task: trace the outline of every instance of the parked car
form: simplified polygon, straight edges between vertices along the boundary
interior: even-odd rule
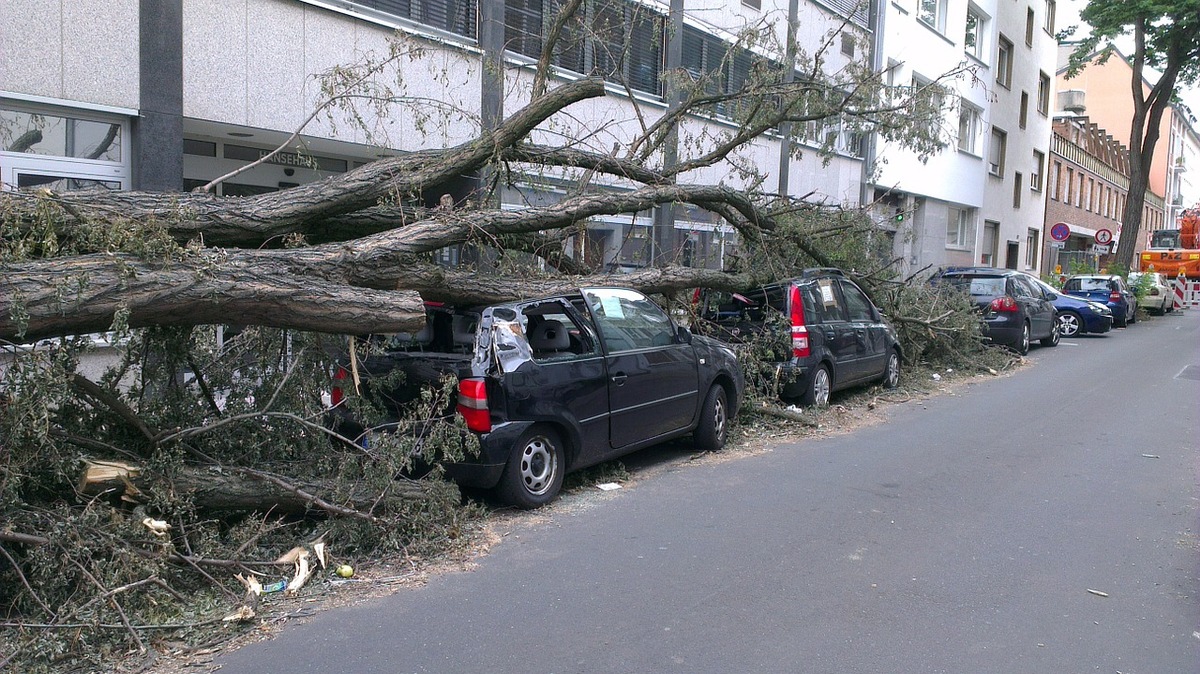
[[[1105,305],[1082,297],[1078,297],[1063,293],[1038,278],[1028,275],[1031,281],[1049,296],[1056,310],[1061,338],[1070,338],[1082,334],[1101,334],[1111,330],[1113,323],[1112,311]]]
[[[890,389],[898,386],[902,356],[896,332],[864,292],[839,269],[817,268],[804,271],[799,277],[740,293],[702,290],[697,296],[700,324],[697,328],[734,342],[773,331],[788,331],[773,336],[787,345],[776,365],[782,383],[781,398],[808,406],[826,406],[832,392],[875,381]]]
[[[743,375],[734,352],[725,344],[676,325],[660,307],[638,291],[614,288],[585,288],[577,292],[536,300],[466,309],[429,304],[426,329],[415,335],[390,336],[381,352],[354,365],[361,378],[383,377],[401,370],[400,382],[375,397],[390,416],[367,424],[354,417],[346,404],[335,404],[330,415],[333,426],[345,436],[368,442],[372,432],[396,429],[401,408],[448,374],[458,377],[457,412],[480,441],[479,459],[447,466],[447,474],[462,485],[494,490],[501,500],[519,507],[533,509],[556,498],[565,474],[655,444],[690,434],[697,449],[709,451],[722,447],[743,395]],[[333,402],[342,403],[346,391],[334,390]],[[347,367],[337,373],[345,383]]]
[[[1021,355],[1027,354],[1032,340],[1039,340],[1042,345],[1048,347],[1057,346],[1060,340],[1060,330],[1056,310],[1048,294],[1032,282],[1032,277],[1014,270],[985,267],[947,268],[930,279],[932,283],[955,289],[969,294],[981,316],[981,331],[984,337],[994,343],[1006,346]]]
[[[1105,303],[1113,313],[1115,326],[1122,328],[1137,321],[1137,298],[1121,276],[1113,274],[1099,274],[1097,275],[1078,275],[1069,277],[1064,281],[1063,292]]]
[[[1141,298],[1140,303],[1148,312],[1162,315],[1174,310],[1174,292],[1171,284],[1161,273],[1153,272],[1130,272],[1127,281],[1129,286],[1136,288],[1139,284],[1142,276],[1148,277],[1146,294]]]

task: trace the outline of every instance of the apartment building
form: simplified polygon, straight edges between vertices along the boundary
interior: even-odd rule
[[[1049,146],[1056,46],[1055,0],[897,0],[883,4],[877,34],[877,62],[895,84],[919,85],[939,80],[949,86],[942,132],[949,149],[926,159],[881,142],[874,155],[870,197],[876,201],[881,225],[896,229],[895,254],[907,272],[938,266],[983,265],[1040,272],[1043,236],[1045,173]]]
[[[1058,231],[1069,233],[1063,241],[1047,241],[1043,268],[1049,272],[1068,273],[1073,268],[1099,269],[1103,255],[1096,246],[1097,232],[1114,234],[1118,232],[1129,186],[1128,148],[1083,113],[1074,92],[1061,92],[1059,99],[1067,99],[1066,107],[1073,109],[1056,114],[1054,118],[1046,196],[1045,232],[1050,232],[1057,225],[1067,225]]]
[[[258,194],[337,175],[383,156],[462,143],[529,101],[534,67],[546,30],[563,4],[557,0],[90,0],[70,3],[9,0],[0,5],[0,182],[6,188],[189,190],[263,157],[299,129],[300,143],[215,188],[225,196]],[[782,45],[791,25],[802,44],[817,46],[834,31],[844,35],[828,56],[831,69],[842,66],[869,44],[869,13],[856,3],[840,1],[594,0],[583,4],[589,31],[568,38],[552,58],[554,84],[595,73],[611,82],[607,97],[581,103],[544,124],[532,137],[538,142],[575,144],[607,154],[667,112],[673,105],[662,74],[683,71],[693,75],[720,70],[719,87],[739,87],[747,63],[762,55],[737,45],[744,30],[760,31]],[[583,251],[610,269],[635,268],[666,254],[698,264],[721,266],[734,235],[714,216],[699,209],[667,206],[636,215],[593,219]],[[827,159],[768,134],[748,145],[732,161],[686,173],[682,181],[745,186],[737,161],[764,168],[767,188],[851,206],[858,203],[864,175],[860,140],[834,124],[822,131],[835,134],[837,151]],[[320,76],[340,67],[400,54],[393,67],[376,75],[377,90],[401,101],[382,114],[365,105],[352,112],[336,106],[306,120],[330,96]],[[563,199],[575,176],[566,173],[524,176],[501,193],[505,209]],[[730,128],[719,116],[689,120],[678,133],[679,162],[696,141]],[[479,186],[475,176],[427,194],[431,206],[446,192],[461,202]]]

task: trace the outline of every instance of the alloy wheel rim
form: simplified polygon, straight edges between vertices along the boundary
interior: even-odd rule
[[[815,375],[814,388],[814,399],[817,406],[826,406],[829,400],[830,390],[829,376],[827,372],[824,368],[819,368]]]

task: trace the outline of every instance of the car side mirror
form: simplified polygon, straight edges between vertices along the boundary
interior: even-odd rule
[[[1056,300],[1059,296],[1055,293],[1051,292],[1047,292],[1045,295],[1047,300],[1052,301]]]
[[[676,332],[678,342],[684,344],[690,344],[692,341],[692,333],[687,327],[679,326]]]

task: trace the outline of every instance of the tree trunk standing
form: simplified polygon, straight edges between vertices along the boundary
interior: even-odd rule
[[[1160,136],[1160,127],[1163,115],[1169,105],[1181,67],[1181,47],[1176,40],[1168,51],[1166,68],[1147,96],[1143,96],[1144,72],[1146,65],[1146,21],[1143,16],[1135,24],[1135,52],[1131,65],[1131,85],[1134,107],[1134,114],[1131,124],[1129,151],[1130,165],[1130,185],[1122,218],[1121,237],[1117,248],[1114,262],[1119,268],[1132,269],[1138,245],[1150,175],[1153,165],[1154,151]]]

